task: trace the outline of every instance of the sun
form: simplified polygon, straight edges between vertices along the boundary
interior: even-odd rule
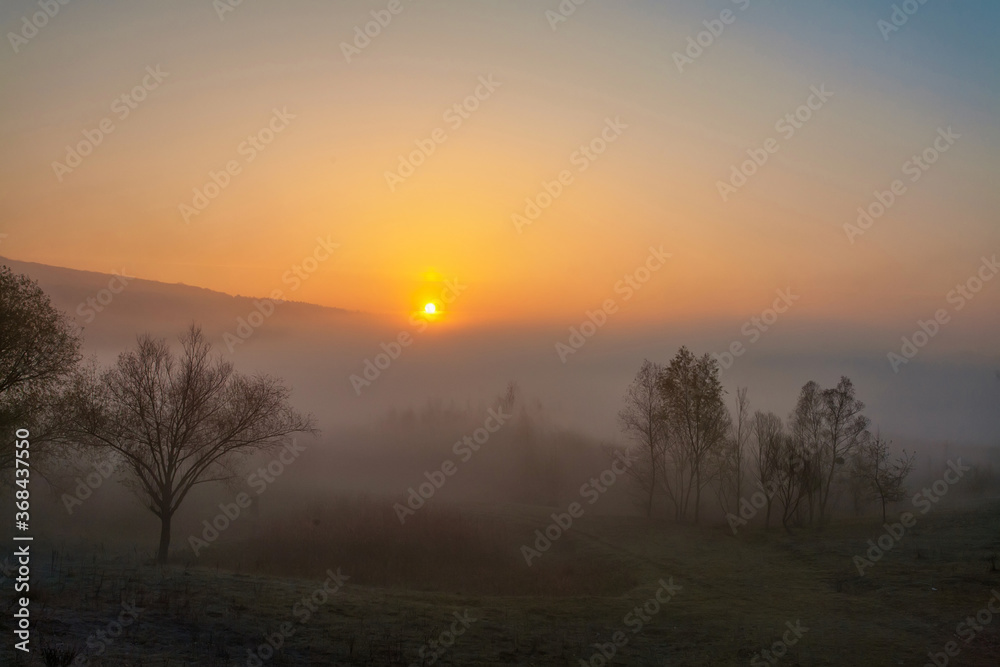
[[[435,303],[427,303],[424,307],[424,312],[427,314],[435,314],[437,309]]]

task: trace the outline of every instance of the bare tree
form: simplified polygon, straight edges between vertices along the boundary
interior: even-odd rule
[[[886,509],[888,503],[902,501],[907,493],[904,483],[906,478],[914,467],[915,454],[907,455],[905,450],[892,462],[888,442],[877,433],[874,437],[867,438],[860,446],[856,458],[858,462],[857,470],[862,480],[866,485],[871,497],[880,501],[882,512],[882,521],[886,522]]]
[[[66,380],[80,360],[80,334],[63,313],[53,307],[48,297],[37,284],[25,275],[15,274],[4,265],[0,269],[0,471],[14,465],[14,429],[27,428],[31,433],[33,465],[37,463],[37,455],[44,453],[40,446],[58,439],[57,423],[51,418],[59,413],[54,406]]]
[[[850,459],[850,467],[847,472],[847,488],[854,516],[860,517],[868,503],[874,499],[874,493],[869,483],[866,468],[868,464],[860,450]]]
[[[738,504],[743,492],[745,481],[746,461],[752,427],[749,400],[747,396],[748,391],[745,386],[736,390],[735,416],[730,425],[730,433],[723,446],[718,460],[719,500],[723,511],[738,512]]]
[[[783,435],[783,425],[780,417],[772,412],[765,413],[759,410],[754,413],[752,424],[753,444],[752,456],[757,483],[767,499],[765,519],[765,530],[769,527],[774,498],[778,491],[780,470],[782,459]]]
[[[780,440],[776,479],[776,496],[782,507],[782,525],[788,533],[792,532],[791,525],[793,519],[797,519],[802,501],[808,497],[811,483],[814,478],[811,472],[809,453],[803,449],[799,440],[791,433],[783,433]]]
[[[660,466],[665,442],[665,426],[661,396],[658,387],[662,367],[645,359],[635,378],[626,391],[625,405],[618,414],[619,423],[624,433],[634,441],[641,454],[636,463],[629,467],[628,474],[639,487],[643,495],[647,519],[651,517],[656,489],[658,483],[657,470]]]
[[[702,489],[711,479],[711,463],[725,439],[729,424],[729,415],[723,400],[724,391],[718,376],[719,370],[718,364],[708,353],[697,359],[686,347],[682,347],[664,370],[660,384],[670,439],[675,441],[689,465],[688,477],[682,501],[681,519],[685,514],[692,490],[694,494],[694,522],[698,524]]]
[[[121,354],[113,367],[99,374],[96,370],[79,377],[74,395],[75,435],[83,445],[116,454],[128,474],[128,486],[161,522],[158,562],[166,562],[169,549],[172,517],[192,488],[198,484],[231,479],[240,460],[251,453],[280,446],[292,433],[315,432],[312,419],[296,412],[289,404],[290,391],[280,380],[267,376],[246,376],[235,372],[233,365],[214,354],[199,328],[192,326],[182,338],[180,355],[174,354],[165,340],[141,335],[136,349]]]
[[[854,385],[848,377],[841,377],[837,387],[822,391],[824,424],[823,443],[824,457],[820,491],[819,516],[821,522],[828,519],[830,493],[839,466],[843,466],[855,452],[866,436],[869,420],[863,413],[865,407],[864,403],[856,398]]]
[[[662,453],[658,460],[657,477],[659,487],[664,493],[674,510],[674,519],[680,521],[685,517],[690,496],[691,476],[690,472],[691,468],[690,452],[683,445],[680,439],[672,436],[668,425],[665,429],[665,441]]]
[[[499,406],[502,410],[512,411],[517,403],[521,395],[521,390],[517,380],[509,380],[504,392],[497,398]]]

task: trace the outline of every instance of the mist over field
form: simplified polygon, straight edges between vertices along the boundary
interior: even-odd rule
[[[208,290],[135,279],[99,313],[86,303],[113,280],[113,275],[86,273],[4,260],[6,264],[37,279],[56,304],[85,329],[85,351],[108,363],[142,333],[173,340],[192,322],[202,325],[217,350],[245,371],[272,373],[289,379],[298,406],[316,415],[326,438],[339,427],[371,425],[393,410],[421,410],[432,402],[464,407],[491,402],[513,380],[527,399],[541,406],[547,422],[601,440],[621,439],[616,419],[625,389],[643,359],[663,359],[685,343],[700,353],[721,353],[735,341],[747,343],[747,351],[720,374],[730,395],[739,386],[750,386],[754,406],[783,414],[790,410],[800,386],[810,379],[829,385],[845,374],[856,382],[874,420],[892,437],[915,443],[947,442],[956,445],[999,445],[1000,358],[961,349],[960,322],[949,329],[927,349],[896,374],[886,360],[895,333],[874,327],[847,326],[798,318],[793,310],[755,338],[740,331],[753,315],[725,321],[632,328],[611,318],[579,351],[561,358],[555,344],[568,343],[571,325],[577,328],[587,315],[567,327],[514,325],[418,331],[407,320],[294,302],[281,305],[257,328],[239,329],[267,294],[236,297]],[[364,377],[365,364],[406,331],[415,339],[372,383],[354,388],[350,376]],[[252,332],[244,341],[238,334]]]
[[[805,578],[836,576],[835,590],[856,590],[842,564],[852,563],[861,580],[881,558],[870,497],[860,501],[846,478],[836,483],[830,514],[836,527],[806,538],[801,525],[766,548],[744,539],[762,529],[753,486],[732,510],[711,496],[701,499],[700,529],[668,521],[667,506],[654,509],[652,524],[640,518],[644,502],[635,478],[614,473],[617,455],[634,445],[618,417],[638,367],[688,344],[709,353],[730,350],[734,340],[747,344],[742,355],[715,354],[725,403],[732,406],[740,387],[748,386],[753,409],[789,415],[801,385],[812,379],[830,387],[844,374],[854,379],[873,426],[895,451],[914,455],[905,486],[917,494],[890,505],[924,518],[904,546],[931,577],[938,567],[978,569],[977,559],[996,564],[1000,410],[1000,376],[994,359],[952,349],[952,337],[892,374],[881,346],[890,334],[875,327],[842,327],[785,314],[765,330],[756,320],[709,321],[672,326],[618,326],[613,313],[592,336],[551,325],[423,328],[414,320],[257,296],[233,296],[206,289],[129,277],[128,271],[101,274],[2,259],[3,265],[34,280],[82,333],[84,363],[107,367],[145,335],[164,338],[177,351],[179,337],[192,323],[201,326],[215,354],[244,373],[283,377],[295,408],[315,416],[316,434],[298,434],[282,447],[237,461],[228,481],[195,487],[172,519],[172,555],[185,570],[211,573],[196,593],[168,578],[148,589],[136,584],[151,575],[143,555],[154,545],[156,524],[128,486],[131,474],[115,457],[74,454],[46,465],[44,493],[35,486],[32,520],[46,527],[48,571],[36,585],[46,589],[72,580],[101,594],[105,577],[123,577],[108,593],[146,600],[157,589],[165,606],[151,634],[164,644],[180,641],[178,623],[198,605],[201,628],[221,615],[235,620],[224,636],[191,629],[192,642],[216,651],[221,665],[245,638],[241,610],[255,608],[278,618],[289,613],[310,634],[319,600],[339,595],[335,641],[314,634],[309,645],[330,644],[323,652],[301,648],[278,651],[273,635],[242,650],[249,666],[273,649],[276,664],[312,664],[316,654],[348,664],[404,664],[405,645],[431,641],[423,632],[402,640],[392,620],[366,620],[373,593],[416,623],[427,616],[405,598],[414,590],[437,596],[514,596],[525,601],[546,599],[574,619],[594,611],[572,611],[577,596],[613,596],[631,590],[641,598],[655,572],[680,571],[676,564],[641,574],[626,554],[659,550],[712,578],[761,557],[770,569],[805,539],[816,549]],[[529,655],[611,654],[610,643],[587,643],[588,631],[570,621],[556,645],[507,641],[506,661]],[[807,664],[842,664],[843,655],[867,665],[872,650],[864,641],[849,649],[829,630],[822,647],[799,653]],[[78,652],[85,631],[45,615],[47,662]],[[640,625],[624,664],[653,664],[665,651],[640,614],[617,621]],[[350,582],[350,595],[296,591],[292,580],[328,576],[326,581]],[[732,637],[741,655],[761,660],[769,640],[752,634]],[[681,664],[709,664],[718,649],[671,649]],[[990,634],[965,654],[990,662],[996,646]],[[468,643],[458,665],[482,654],[489,632]],[[941,473],[958,469],[960,485],[940,495]],[[680,576],[656,579],[660,591],[684,591]],[[760,604],[768,583],[739,595],[748,605]],[[244,581],[219,578],[221,570],[258,578],[249,592]],[[671,641],[713,631],[703,626],[673,634]],[[748,617],[742,602],[724,612],[736,620]],[[888,522],[883,537],[911,527]],[[94,549],[101,564],[79,560]],[[431,603],[454,609],[458,599]],[[229,600],[213,613],[211,600]],[[90,654],[101,650],[89,635]]]
[[[840,0],[836,2],[588,0],[285,0],[279,4],[232,0],[11,0],[0,7],[0,666],[25,667],[435,667],[676,665],[997,667],[1000,659],[1000,192],[995,184],[1000,155],[1000,6],[988,0]]]
[[[172,340],[192,321],[203,327],[217,354],[243,371],[286,378],[296,407],[315,415],[319,433],[294,437],[289,455],[260,454],[238,464],[229,482],[196,488],[173,519],[174,553],[187,566],[225,567],[283,576],[313,573],[323,562],[339,562],[360,586],[428,588],[460,594],[566,595],[607,593],[640,581],[608,582],[594,574],[612,566],[606,555],[583,556],[587,569],[563,571],[564,564],[525,565],[516,547],[531,548],[531,531],[509,525],[589,499],[584,532],[606,520],[634,520],[643,494],[623,475],[606,487],[592,485],[614,460],[614,450],[630,446],[618,420],[634,370],[647,358],[662,358],[689,340],[723,351],[740,323],[708,323],[664,330],[616,330],[612,319],[563,364],[555,342],[572,334],[551,327],[426,331],[373,314],[291,302],[269,308],[263,299],[130,278],[119,291],[115,276],[3,260],[6,265],[33,278],[84,331],[84,354],[98,364],[110,364],[143,333]],[[740,386],[750,385],[753,409],[789,412],[799,386],[809,378],[832,384],[842,372],[854,378],[880,434],[916,458],[907,488],[930,488],[955,460],[975,470],[962,487],[949,491],[951,508],[977,508],[1000,492],[997,402],[1000,378],[989,366],[961,353],[915,360],[901,379],[886,373],[884,355],[874,348],[880,332],[862,329],[833,336],[819,324],[795,322],[790,315],[720,374],[729,404]],[[50,491],[35,500],[36,515],[70,551],[94,542],[113,550],[152,543],[154,532],[148,512],[122,484],[129,474],[106,460],[74,457],[46,473]],[[760,516],[730,513],[713,498],[705,498],[701,520],[719,540],[743,529],[734,516],[746,516],[759,529]],[[847,486],[838,483],[832,514],[861,534],[872,506],[858,507]],[[397,357],[375,377],[365,374],[365,361],[387,351]],[[390,344],[409,330],[413,343],[394,352]],[[111,284],[113,297],[106,305],[93,299]],[[479,445],[474,435],[488,425],[497,428]],[[697,543],[705,536],[686,535],[685,528],[673,536]],[[913,507],[937,508],[916,494]],[[825,335],[830,341],[817,352],[816,341]],[[272,313],[261,320],[247,318],[254,312]]]

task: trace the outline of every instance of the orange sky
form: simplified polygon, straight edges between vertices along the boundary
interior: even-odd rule
[[[1000,250],[995,179],[999,140],[996,85],[962,58],[939,55],[954,44],[933,31],[935,9],[887,43],[876,29],[872,8],[816,9],[813,17],[764,5],[736,10],[736,21],[681,73],[672,56],[729,4],[667,11],[655,3],[588,3],[553,31],[538,2],[452,4],[424,0],[409,4],[348,64],[340,47],[380,4],[285,2],[278,8],[245,3],[220,21],[208,2],[180,4],[164,13],[122,2],[67,7],[17,53],[7,52],[0,66],[4,89],[0,167],[0,256],[196,285],[236,294],[263,295],[295,283],[283,278],[316,250],[318,237],[339,245],[288,298],[403,317],[455,279],[468,287],[445,309],[457,321],[574,321],[615,293],[615,286],[660,246],[673,257],[622,309],[622,320],[656,322],[749,315],[767,306],[777,288],[791,287],[803,295],[798,317],[906,323],[932,309],[987,256]],[[908,187],[884,217],[851,244],[842,227],[899,177]],[[725,203],[717,184],[769,138],[776,138],[778,151]],[[915,183],[901,170],[909,157],[933,145],[939,127],[962,135]],[[834,94],[790,137],[783,137],[775,123],[808,101],[811,87],[824,85]],[[114,128],[73,171],[57,177],[53,165],[108,118]],[[561,194],[531,225],[518,230],[511,217],[568,171]],[[231,162],[239,169],[206,208],[186,221],[181,208]],[[444,139],[404,183],[387,184],[386,172],[433,136]],[[125,117],[119,95],[140,84],[157,65],[165,75]],[[1000,289],[992,290],[968,314],[973,321],[1000,312]],[[603,133],[615,139],[591,162],[578,151]],[[243,142],[269,126],[281,128],[260,151]],[[448,111],[478,90],[481,97],[465,118]],[[19,25],[20,13],[4,9],[4,26]],[[605,132],[609,118],[628,127]],[[295,117],[272,121],[277,108]],[[827,27],[819,36],[809,18]]]

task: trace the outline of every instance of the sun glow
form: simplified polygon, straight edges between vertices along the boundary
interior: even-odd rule
[[[424,307],[424,312],[427,314],[435,314],[437,310],[435,303],[427,303]]]

